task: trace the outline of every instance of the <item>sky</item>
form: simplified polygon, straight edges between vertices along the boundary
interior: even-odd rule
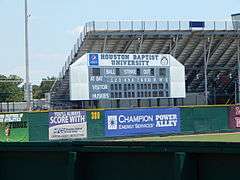
[[[61,69],[75,43],[80,31],[86,22],[102,20],[182,20],[229,20],[234,13],[240,13],[240,0],[182,0],[163,0],[149,0],[145,1],[139,0],[52,0],[28,0],[29,12],[30,16],[29,21],[29,50],[30,72],[30,81],[34,84],[39,84],[42,78],[49,76],[58,76]],[[25,78],[25,68],[24,13],[24,0],[0,0],[0,66],[0,74],[8,75],[15,74]]]

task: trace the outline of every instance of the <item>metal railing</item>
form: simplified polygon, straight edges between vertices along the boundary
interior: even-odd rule
[[[139,20],[122,20],[120,21],[94,21],[86,23],[84,29],[84,33],[86,33],[90,31],[100,30],[109,31],[119,31],[130,30],[134,31],[141,30],[151,30],[155,31],[160,30],[209,30],[234,30],[234,24],[239,23],[239,21],[226,20],[222,21],[218,21],[214,20],[210,21],[202,21],[200,22],[204,22],[204,27],[200,28],[191,28],[189,24],[191,22],[195,22],[197,21],[181,20],[160,20],[162,21],[156,20],[143,20],[145,21]]]

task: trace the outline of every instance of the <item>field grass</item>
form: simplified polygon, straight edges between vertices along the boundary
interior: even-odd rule
[[[178,135],[161,137],[157,136],[151,137],[131,138],[120,140],[121,141],[195,141],[214,142],[240,142],[240,133],[217,133],[213,134],[207,134],[189,135]]]

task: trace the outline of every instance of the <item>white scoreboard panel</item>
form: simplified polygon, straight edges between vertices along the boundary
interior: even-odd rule
[[[185,81],[184,66],[175,60],[171,55],[153,54],[100,54],[93,53],[85,55],[72,65],[70,71],[70,90],[71,100],[90,100],[113,99],[133,99],[166,98],[181,98],[185,97]],[[75,76],[82,76],[80,78]]]

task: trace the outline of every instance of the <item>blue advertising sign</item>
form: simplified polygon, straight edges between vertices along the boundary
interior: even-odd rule
[[[190,21],[189,23],[189,27],[192,28],[204,28],[205,26],[205,22],[203,21]]]
[[[98,54],[89,54],[89,65],[98,66],[99,64],[99,59]]]
[[[180,108],[172,108],[152,109],[148,108],[147,109],[143,109],[121,110],[105,110],[105,137],[128,136],[134,135],[167,134],[180,133]]]

